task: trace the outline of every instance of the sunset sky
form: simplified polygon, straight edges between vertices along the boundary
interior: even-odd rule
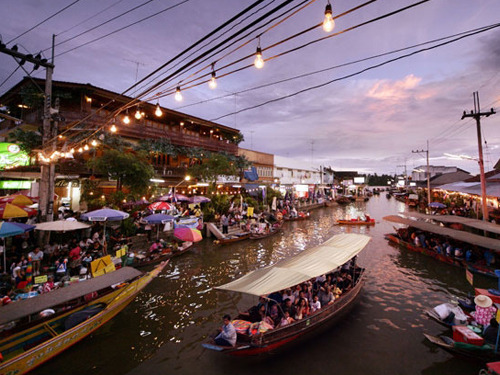
[[[462,33],[500,23],[500,2],[496,0],[431,0],[422,2],[406,0],[351,1],[331,1],[334,17],[358,6],[358,9],[336,19],[335,29],[329,34],[320,27],[266,51],[269,46],[323,21],[326,0],[302,1],[295,0],[282,10],[297,6],[295,14],[278,25],[276,20],[212,57],[201,65],[187,70],[154,93],[163,91],[171,93],[159,99],[163,106],[240,129],[246,138],[243,147],[342,169],[382,173],[403,173],[425,163],[424,155],[411,152],[424,149],[429,139],[431,165],[456,165],[474,174],[478,172],[477,162],[468,160],[449,160],[444,153],[478,157],[475,120],[461,120],[462,112],[473,109],[473,91],[479,91],[482,111],[500,108],[500,27],[468,36]],[[255,1],[251,0],[108,0],[104,1],[90,0],[2,0],[1,40],[10,47],[17,43],[21,52],[36,54],[42,49],[49,58],[52,33],[56,35],[54,80],[87,83],[121,93]],[[224,77],[224,73],[253,63],[253,56],[218,73],[218,87],[212,91],[206,83],[183,91],[183,102],[176,102],[171,92],[173,87],[188,81],[190,75],[216,60],[215,69],[256,52],[258,34],[274,25],[259,38],[265,59],[300,46],[305,47],[266,61],[262,70],[251,67]],[[500,113],[482,120],[486,171],[490,170],[500,157]],[[18,66],[12,57],[0,54],[0,95],[11,88],[26,74],[20,69],[6,79]],[[243,22],[227,32],[219,41],[285,1],[267,0],[245,16]],[[309,42],[362,24],[413,4],[417,6],[306,46]],[[133,8],[139,8],[71,40],[69,39]],[[404,56],[460,37],[466,36],[460,40],[408,56]],[[18,36],[60,10],[54,17],[14,40]],[[148,86],[171,73],[163,70]],[[121,28],[125,29],[96,41],[91,41]],[[125,27],[155,13],[156,15],[133,26]],[[40,68],[33,76],[44,78],[45,72]],[[202,71],[209,77],[211,68]],[[127,93],[134,97],[140,90]]]

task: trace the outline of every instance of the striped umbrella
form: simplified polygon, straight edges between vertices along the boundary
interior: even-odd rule
[[[27,211],[20,207],[9,203],[4,203],[0,204],[0,219],[17,218],[28,217],[29,215]]]
[[[34,204],[34,201],[25,195],[21,194],[14,194],[12,195],[11,195],[0,197],[0,203],[9,203],[20,206],[28,206]]]
[[[202,235],[200,231],[196,229],[186,228],[176,228],[174,231],[174,237],[182,241],[197,242],[201,241],[203,239]]]
[[[163,211],[170,210],[172,209],[172,205],[170,203],[162,201],[158,202],[155,202],[148,206],[148,209],[152,211]]]

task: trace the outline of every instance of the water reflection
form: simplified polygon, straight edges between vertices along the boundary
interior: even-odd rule
[[[336,374],[409,374],[476,373],[480,367],[468,366],[444,352],[430,348],[423,343],[423,332],[438,334],[442,332],[441,326],[425,317],[424,310],[448,299],[452,294],[463,296],[472,290],[466,281],[464,271],[438,262],[433,259],[389,245],[382,235],[393,230],[392,224],[381,221],[382,217],[404,210],[404,204],[383,196],[373,196],[369,202],[321,209],[312,212],[310,220],[285,223],[281,233],[260,241],[248,241],[217,247],[207,240],[197,244],[192,251],[178,258],[174,258],[165,271],[127,308],[109,324],[59,357],[39,369],[38,374],[49,374],[67,367],[75,374],[167,373],[196,374],[255,373],[255,366],[265,366],[266,372],[287,373],[309,372],[324,373],[326,368],[334,368]],[[321,242],[337,233],[363,233],[371,236],[372,240],[358,259],[367,269],[367,282],[359,304],[341,324],[301,346],[271,358],[244,360],[224,357],[203,350],[200,344],[220,323],[220,317],[224,312],[234,313],[255,303],[255,298],[237,293],[218,292],[213,288],[243,275],[252,270],[269,265]],[[349,214],[369,212],[377,221],[376,226],[338,226],[333,223]],[[479,283],[492,285],[490,280],[476,279]]]

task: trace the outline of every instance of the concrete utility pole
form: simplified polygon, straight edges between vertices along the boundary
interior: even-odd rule
[[[431,202],[431,198],[430,179],[430,175],[429,156],[429,142],[427,139],[427,149],[425,150],[412,150],[412,153],[426,153],[426,158],[427,168],[426,172],[427,182],[427,194],[428,204],[432,203]]]
[[[484,168],[483,152],[482,147],[482,140],[480,118],[483,116],[488,117],[491,115],[496,113],[493,108],[488,112],[481,112],[480,109],[479,96],[478,92],[473,92],[474,104],[474,110],[471,110],[470,114],[467,114],[465,110],[461,118],[463,120],[464,118],[471,117],[476,120],[478,147],[479,159],[478,161],[480,169],[481,192],[482,198],[482,202],[483,220],[488,222],[489,216],[487,206],[486,186],[486,182]]]
[[[397,167],[404,167],[404,171],[405,183],[405,188],[406,188],[408,184],[407,177],[407,171],[406,158],[404,161],[404,165],[397,165]]]

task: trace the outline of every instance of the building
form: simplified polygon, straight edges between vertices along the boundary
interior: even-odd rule
[[[441,166],[434,166],[430,165],[429,168],[430,176],[431,180],[433,177],[447,174],[454,173],[456,177],[454,177],[459,179],[455,181],[460,181],[460,177],[463,176],[463,179],[468,178],[465,176],[471,176],[468,172],[457,167]],[[422,165],[413,169],[411,176],[413,182],[427,181],[427,165]],[[422,184],[418,184],[419,187]]]
[[[295,159],[274,155],[274,167],[273,178],[277,180],[281,192],[291,191],[300,197],[306,197],[317,190],[318,186],[322,184],[322,171],[318,168],[312,167],[308,162],[300,161]]]

